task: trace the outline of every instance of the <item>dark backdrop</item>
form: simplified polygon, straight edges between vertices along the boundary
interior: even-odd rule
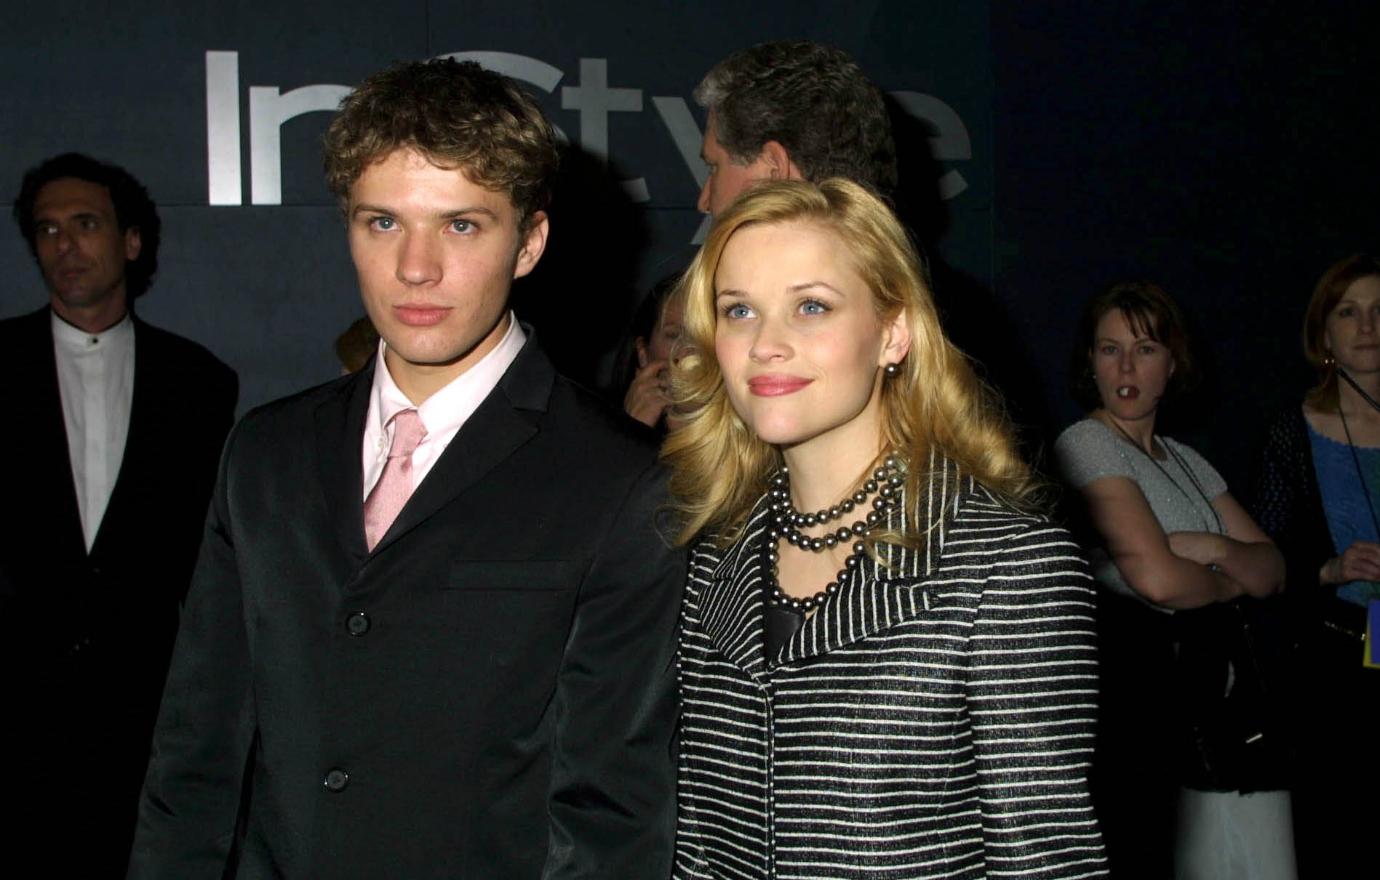
[[[1146,277],[1162,284],[1186,309],[1206,378],[1200,391],[1181,404],[1166,407],[1166,426],[1199,446],[1243,495],[1263,423],[1278,407],[1297,404],[1312,377],[1301,356],[1302,316],[1314,283],[1328,265],[1352,252],[1378,247],[1376,142],[1380,131],[1374,107],[1376,7],[1324,0],[1318,2],[1116,3],[992,4],[996,188],[995,291],[1014,321],[1023,326],[1021,354],[1041,377],[1055,425],[1078,417],[1066,381],[1076,310],[1088,296],[1117,280]]]
[[[0,11],[0,198],[13,198],[22,170],[53,153],[77,148],[125,166],[148,184],[164,216],[160,277],[136,308],[148,319],[202,342],[241,372],[243,408],[334,376],[333,337],[361,312],[339,217],[321,181],[319,143],[328,111],[343,89],[392,61],[474,51],[525,79],[574,146],[560,185],[549,254],[520,292],[520,308],[570,371],[598,383],[637,296],[689,254],[702,222],[693,207],[703,170],[695,156],[703,116],[689,96],[703,72],[734,48],[767,39],[809,37],[846,48],[894,99],[903,157],[902,210],[932,254],[938,295],[955,336],[986,364],[1038,441],[1078,415],[1065,389],[1072,325],[1081,301],[1113,280],[1143,276],[1161,281],[1190,312],[1209,374],[1198,401],[1179,408],[1179,432],[1202,445],[1235,483],[1243,479],[1257,426],[1271,408],[1297,396],[1304,380],[1296,338],[1304,301],[1315,277],[1336,257],[1374,244],[1372,65],[1369,43],[1377,15],[1340,4],[993,3],[918,0],[841,3],[426,2],[150,3],[60,3]],[[16,231],[0,237],[0,317],[28,311],[44,302],[41,281]]]

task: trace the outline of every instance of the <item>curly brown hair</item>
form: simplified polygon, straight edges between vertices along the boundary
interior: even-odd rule
[[[353,185],[366,168],[400,148],[414,148],[440,167],[460,169],[472,183],[509,196],[525,229],[535,213],[546,208],[559,157],[554,131],[535,101],[511,79],[473,63],[445,58],[399,64],[369,77],[343,101],[324,138],[324,163],[328,186],[345,207]]]
[[[26,172],[13,206],[13,215],[32,254],[36,256],[36,230],[33,213],[39,193],[48,183],[65,178],[72,178],[105,187],[109,193],[121,233],[131,228],[138,229],[141,243],[138,256],[125,264],[125,279],[128,296],[132,299],[145,293],[151,285],[158,268],[157,256],[161,239],[161,222],[156,205],[145,187],[125,169],[78,153],[65,153],[48,159]]]
[[[715,115],[717,139],[735,161],[749,163],[770,139],[782,144],[808,180],[818,181],[837,176],[856,181],[887,197],[897,185],[897,158],[889,117],[881,90],[867,78],[857,63],[843,50],[806,40],[768,42],[737,51],[711,69],[693,93],[697,102]]]

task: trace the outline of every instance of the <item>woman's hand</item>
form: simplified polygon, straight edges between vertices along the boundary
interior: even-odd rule
[[[625,395],[624,408],[628,415],[650,427],[655,427],[670,403],[668,394],[667,383],[669,378],[667,361],[662,360],[650,362],[639,368]]]
[[[1368,541],[1355,541],[1340,556],[1334,557],[1325,563],[1319,573],[1319,583],[1325,585],[1335,585],[1357,580],[1380,581],[1380,544]]]

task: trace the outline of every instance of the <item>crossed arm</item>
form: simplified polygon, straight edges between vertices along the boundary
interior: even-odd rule
[[[1275,545],[1228,492],[1211,500],[1227,531],[1224,535],[1206,532],[1164,533],[1139,487],[1129,477],[1107,476],[1089,482],[1082,490],[1095,526],[1104,539],[1113,562],[1128,585],[1147,600],[1169,608],[1193,608],[1246,595],[1264,597],[1281,590],[1284,579],[1284,560]]]

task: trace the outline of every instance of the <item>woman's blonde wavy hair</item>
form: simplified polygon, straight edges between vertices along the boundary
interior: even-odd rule
[[[668,436],[662,455],[672,468],[671,491],[680,517],[677,543],[684,544],[703,534],[724,545],[733,542],[781,460],[777,449],[755,437],[731,407],[715,352],[715,274],[727,243],[737,231],[751,224],[811,223],[840,237],[855,260],[852,267],[871,289],[879,317],[886,322],[903,310],[911,331],[912,345],[897,374],[882,382],[883,444],[906,461],[907,497],[913,506],[905,520],[923,529],[929,526],[923,513],[931,476],[927,468],[931,451],[940,452],[983,485],[1018,505],[1029,506],[1037,484],[1019,454],[1000,399],[978,378],[965,355],[946,339],[930,292],[919,271],[918,252],[889,207],[862,186],[837,177],[818,183],[797,180],[765,181],[753,186],[713,223],[705,243],[684,276],[678,293],[685,303],[683,353],[672,367],[672,391],[679,414],[679,427]],[[886,538],[914,544],[921,532]]]

